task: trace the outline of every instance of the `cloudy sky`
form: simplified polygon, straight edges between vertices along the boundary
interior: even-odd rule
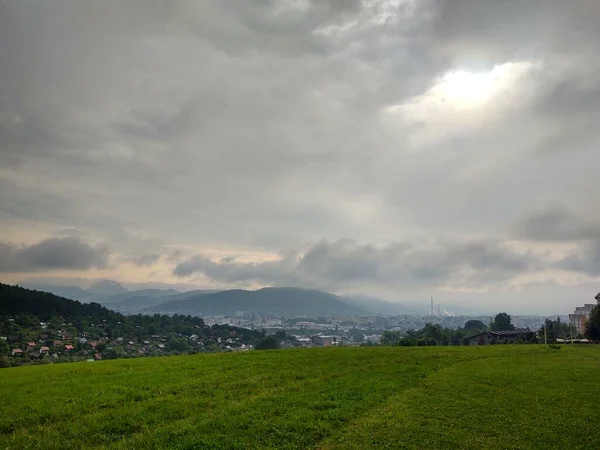
[[[300,286],[342,293],[363,293],[398,302],[428,301],[429,296],[465,308],[567,314],[576,305],[592,301],[600,286],[600,126],[600,5],[597,1],[421,0],[356,1],[338,0],[51,1],[0,0],[0,279],[9,283],[31,278],[110,279],[134,283],[176,283],[209,287]]]

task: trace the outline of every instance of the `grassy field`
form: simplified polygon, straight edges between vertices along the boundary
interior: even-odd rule
[[[95,448],[186,449],[307,448],[330,449],[402,448],[429,449],[539,448],[600,449],[600,346],[573,346],[551,351],[547,346],[523,345],[486,347],[366,348],[315,349],[219,354],[20,367],[0,370],[0,449],[46,448],[65,449]]]

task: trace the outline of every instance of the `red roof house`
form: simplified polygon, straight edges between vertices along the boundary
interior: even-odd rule
[[[66,345],[65,346],[65,350],[72,350],[74,349],[73,345],[69,344],[68,344]]]
[[[36,345],[36,343],[31,341],[27,343],[27,346],[30,348],[34,348]]]

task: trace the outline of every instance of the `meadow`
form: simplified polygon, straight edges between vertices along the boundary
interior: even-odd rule
[[[260,351],[30,366],[0,370],[0,448],[5,449],[106,449],[201,449],[286,449],[303,448],[330,449],[406,448],[423,449],[459,448],[463,449],[600,448],[600,405],[600,346],[564,346],[557,351],[541,345],[503,345],[484,347],[374,347]]]

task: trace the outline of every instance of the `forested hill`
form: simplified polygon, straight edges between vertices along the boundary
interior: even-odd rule
[[[27,289],[17,286],[13,286],[0,283],[0,315],[12,315],[23,314],[35,316],[41,320],[48,320],[53,317],[60,316],[66,319],[77,317],[95,317],[99,319],[115,319],[123,317],[123,316],[108,309],[97,303],[85,303],[60,297],[50,293]]]
[[[163,303],[145,310],[148,313],[172,313],[198,315],[233,315],[238,311],[250,311],[260,315],[295,316],[358,316],[366,314],[363,309],[345,302],[338,296],[319,291],[295,288],[277,288],[271,287],[254,291],[240,290],[230,290],[213,293],[206,293],[181,300]]]

